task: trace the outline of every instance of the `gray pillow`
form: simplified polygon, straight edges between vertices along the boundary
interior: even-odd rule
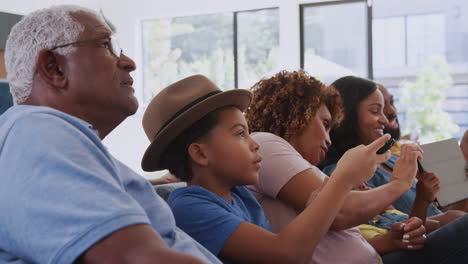
[[[157,194],[161,197],[162,197],[166,202],[169,197],[170,194],[174,189],[187,186],[185,182],[175,182],[177,183],[172,183],[156,185],[153,186]]]

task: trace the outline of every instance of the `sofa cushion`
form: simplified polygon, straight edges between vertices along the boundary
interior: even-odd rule
[[[177,183],[172,183],[156,185],[153,186],[157,194],[165,200],[167,201],[167,198],[168,200],[170,194],[174,189],[187,186],[185,182],[175,182]]]

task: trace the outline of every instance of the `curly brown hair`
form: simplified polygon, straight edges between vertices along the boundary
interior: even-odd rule
[[[343,118],[343,106],[339,92],[332,87],[328,87],[318,80],[313,77],[308,75],[304,70],[290,72],[282,71],[268,79],[264,79],[255,84],[252,88],[254,95],[253,100],[245,115],[249,125],[251,132],[269,132],[288,140],[297,133],[303,130],[314,116],[321,104],[325,104],[329,110],[332,116],[331,127],[337,127]]]

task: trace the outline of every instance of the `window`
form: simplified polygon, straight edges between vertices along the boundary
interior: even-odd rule
[[[402,67],[406,65],[406,50],[405,17],[394,17],[392,18],[385,18],[373,19],[373,52],[374,68]]]
[[[441,14],[431,14],[427,15],[407,16],[407,26],[408,66],[419,66],[424,65],[431,56],[445,56],[445,43],[446,39],[445,28],[445,17]]]
[[[327,83],[329,83],[343,76],[350,75],[355,75],[363,77],[369,77],[368,34],[368,10],[367,1],[352,1],[348,2],[326,3],[306,5],[302,6],[301,20],[302,28],[302,53],[303,67],[308,73],[321,79]]]
[[[466,80],[468,79],[468,29],[465,22],[468,17],[468,2],[453,0],[442,1],[430,0],[419,0],[402,2],[394,0],[374,0],[372,26],[373,24],[373,74],[376,81],[382,83],[392,90],[398,103],[400,122],[405,134],[420,130],[422,143],[440,139],[449,136],[460,138],[468,126],[468,88]],[[431,131],[424,134],[432,126]]]
[[[265,10],[251,11],[237,13],[237,48],[238,88],[243,88],[248,89],[262,77],[267,74],[272,74],[272,71],[278,71],[277,67],[279,62],[279,18],[278,9],[269,9]]]
[[[144,96],[145,102],[149,102],[153,96],[168,85],[190,75],[199,73],[205,75],[223,88],[234,87],[233,34],[232,30],[233,26],[232,14],[215,14],[209,15],[162,19],[142,21],[143,40]]]
[[[424,65],[430,57],[436,55],[445,56],[445,17],[440,14],[430,14],[426,15],[413,15],[383,18],[373,18],[373,50],[374,68],[389,68],[411,66],[416,67]]]
[[[279,43],[279,22],[278,9],[259,10],[172,18],[148,20],[142,21],[143,47],[144,103],[148,103],[154,95],[170,84],[193,74],[201,74],[205,75],[217,84],[221,89],[244,88],[249,88],[264,75],[277,67]]]

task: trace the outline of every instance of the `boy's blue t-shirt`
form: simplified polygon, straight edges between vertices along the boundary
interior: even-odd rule
[[[63,264],[72,263],[89,248],[113,232],[131,225],[148,224],[155,229],[170,248],[198,257],[208,263],[221,263],[216,257],[178,228],[169,207],[156,193],[148,181],[111,156],[89,123],[51,108],[34,106],[14,106],[0,117],[0,263],[39,263],[43,264],[52,263]]]
[[[168,203],[174,214],[178,226],[214,254],[218,256],[225,243],[240,224],[245,221],[254,224],[270,231],[270,226],[268,221],[265,216],[262,208],[255,198],[245,186],[239,186],[232,188],[231,194],[232,200],[232,204],[225,199],[200,186],[188,186],[172,191],[168,200]],[[221,258],[224,263],[235,263],[229,260]]]
[[[416,182],[413,182],[413,184],[409,190],[403,194],[396,200],[392,204],[396,209],[403,212],[407,214],[411,214],[412,207],[416,196]],[[379,167],[378,166],[374,176],[366,183],[370,186],[374,188],[388,183],[391,179],[392,175],[387,171]],[[427,215],[428,217],[437,215],[442,213],[441,211],[431,204],[427,208]],[[400,157],[392,155],[390,159],[384,163],[387,167],[393,170],[396,160]],[[336,168],[336,163],[326,166],[322,171],[328,175],[330,175]]]

